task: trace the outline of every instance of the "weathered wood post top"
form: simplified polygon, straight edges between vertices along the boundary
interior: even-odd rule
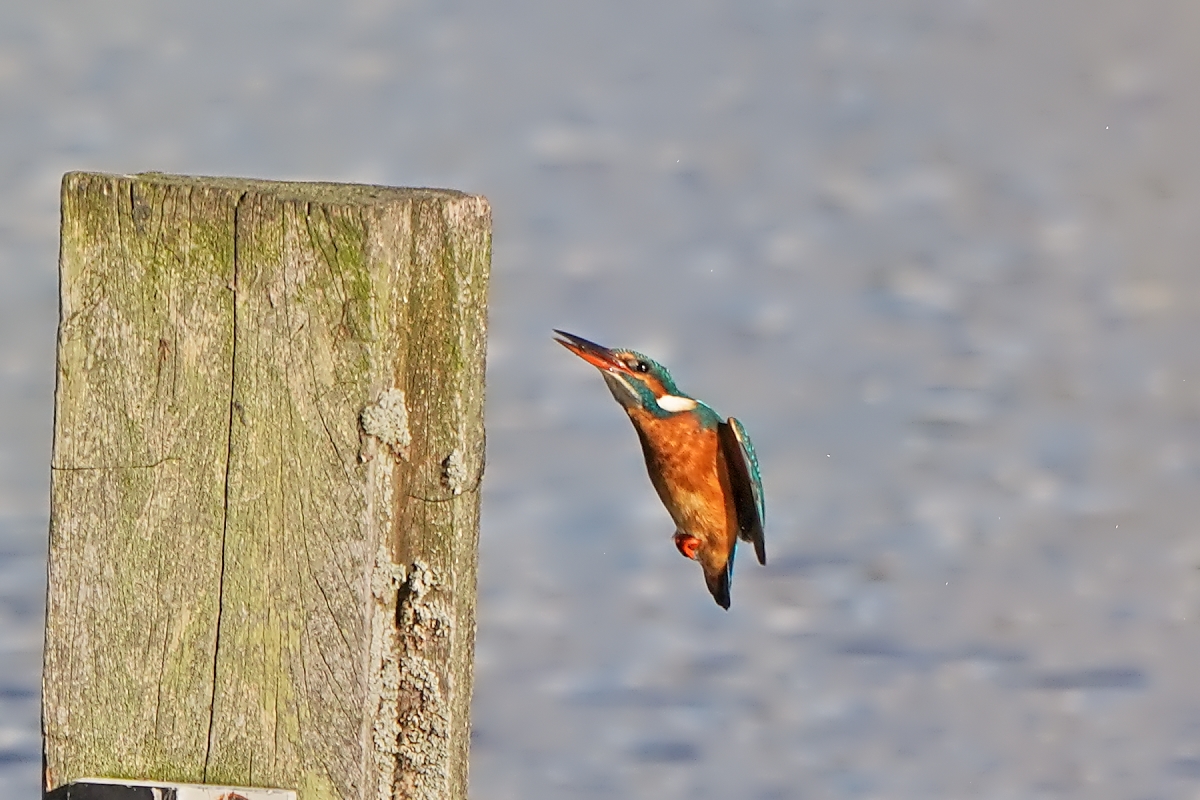
[[[46,793],[89,777],[290,789],[301,799],[466,798],[480,479],[484,465],[482,417],[491,214],[485,198],[450,191],[172,176],[71,173],[63,178],[60,305],[43,711]]]

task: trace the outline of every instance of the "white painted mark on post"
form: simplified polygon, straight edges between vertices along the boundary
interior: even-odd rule
[[[155,800],[250,800],[298,800],[295,790],[273,788],[243,787],[100,778],[85,778],[62,787],[68,789],[68,796],[84,799],[101,796],[115,800],[121,796],[121,789],[129,789],[129,797],[144,796],[138,789],[150,789]]]

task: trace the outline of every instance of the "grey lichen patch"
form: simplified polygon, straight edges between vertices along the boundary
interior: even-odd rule
[[[376,601],[386,603],[389,599],[394,608],[397,593],[406,580],[406,571],[404,566],[393,562],[388,553],[386,547],[381,546],[376,558],[375,566],[372,575],[372,593]]]
[[[366,406],[360,413],[360,422],[364,433],[388,446],[398,457],[411,442],[411,436],[408,426],[408,415],[403,391],[396,388],[389,388],[383,392],[377,402]]]
[[[392,562],[385,548],[380,548],[372,578],[375,607],[372,648],[372,696],[377,703],[372,735],[377,798],[403,797],[424,800],[447,797],[450,788],[451,726],[449,699],[441,666],[453,623],[434,571],[420,560],[407,569]]]
[[[368,750],[371,754],[375,785],[374,797],[380,800],[389,800],[394,796],[400,735],[399,718],[400,666],[397,651],[396,613],[400,589],[405,584],[406,571],[403,566],[393,562],[386,546],[380,546],[371,575],[373,603],[369,682],[369,696],[374,707],[373,721],[370,732],[371,744]]]
[[[450,712],[448,692],[439,666],[445,662],[445,652],[453,623],[434,571],[421,561],[412,563],[401,597],[398,624],[401,649],[399,709],[400,736],[398,751],[398,787],[400,796],[421,800],[448,797],[450,784]]]
[[[461,453],[458,449],[454,449],[442,462],[443,482],[451,491],[453,495],[460,495],[470,487],[470,476]]]

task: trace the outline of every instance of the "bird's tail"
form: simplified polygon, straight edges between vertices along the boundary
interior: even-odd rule
[[[718,605],[727,610],[729,609],[731,601],[730,592],[732,573],[732,559],[730,559],[724,567],[711,573],[705,570],[705,576],[706,584],[711,594]]]

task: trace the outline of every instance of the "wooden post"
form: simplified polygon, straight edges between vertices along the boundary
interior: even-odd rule
[[[296,789],[300,799],[466,798],[480,479],[484,463],[482,418],[490,214],[485,198],[448,191],[166,176],[66,174],[62,189],[61,286],[43,702],[45,791],[88,776]]]

